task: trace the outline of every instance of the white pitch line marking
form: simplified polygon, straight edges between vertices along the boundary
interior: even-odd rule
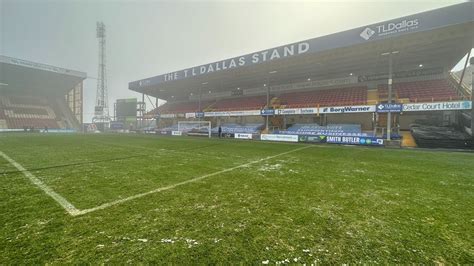
[[[125,198],[111,202],[100,205],[92,208],[82,210],[70,215],[76,216],[85,214],[110,207],[119,204],[142,197],[159,192],[171,189],[190,183],[196,182],[206,178],[228,172],[240,168],[244,167],[277,157],[298,151],[309,148],[315,146],[305,146],[285,152],[260,159],[247,163],[208,174],[181,182],[171,185],[159,188],[146,192],[138,194]]]
[[[79,214],[80,210],[78,209],[63,197],[57,193],[26,169],[20,164],[11,158],[1,151],[0,152],[0,156],[2,157],[21,172],[34,184],[52,198],[67,211],[70,215],[75,216]]]

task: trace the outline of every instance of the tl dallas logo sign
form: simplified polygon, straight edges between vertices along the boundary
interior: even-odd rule
[[[359,35],[363,38],[363,39],[368,40],[375,34],[375,31],[368,27]]]
[[[376,105],[376,112],[381,113],[399,113],[403,111],[403,104],[397,103],[383,103]]]
[[[366,40],[370,39],[374,36],[383,36],[410,31],[418,28],[419,24],[419,19],[415,19],[409,20],[405,19],[398,22],[393,22],[377,25],[372,28],[370,27],[365,28],[360,34],[360,37]]]

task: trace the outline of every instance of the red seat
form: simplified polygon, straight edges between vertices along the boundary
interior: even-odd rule
[[[343,88],[333,89],[317,90],[305,92],[301,92],[287,93],[281,95],[280,98],[288,107],[314,107],[318,105],[321,106],[330,106],[353,105],[361,105],[367,103],[367,87],[353,87],[351,88]]]
[[[456,94],[456,90],[449,84],[447,80],[443,79],[438,79],[434,80],[406,82],[395,83],[393,86],[394,91],[396,92],[399,98],[408,98],[412,102],[421,102],[444,101],[458,100],[462,98]],[[379,97],[388,95],[387,86],[386,84],[378,86]]]
[[[6,120],[8,128],[19,129],[27,127],[42,128],[46,127],[51,128],[60,128],[58,123],[62,119],[57,115],[60,114],[55,101],[50,101],[47,97],[37,96],[29,96],[10,95],[0,97],[0,119]]]

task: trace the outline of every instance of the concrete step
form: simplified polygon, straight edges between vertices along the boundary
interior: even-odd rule
[[[402,141],[401,146],[404,147],[408,147],[412,148],[417,147],[416,143],[410,131],[401,131],[400,133],[402,136]]]

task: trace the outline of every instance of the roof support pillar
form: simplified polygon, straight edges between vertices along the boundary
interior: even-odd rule
[[[140,111],[141,121],[140,128],[143,129],[144,125],[144,116],[145,112],[144,108],[145,102],[145,95],[146,94],[142,93],[142,107],[140,109],[142,110]]]
[[[382,56],[384,56],[388,55],[388,104],[392,103],[392,87],[393,79],[392,81],[393,71],[393,55],[399,53],[399,51],[389,51],[391,52],[383,53]],[[387,140],[389,141],[391,140],[392,122],[392,115],[390,111],[387,114]]]
[[[269,95],[270,91],[269,87],[270,89],[269,82],[270,84],[270,79],[269,78],[267,84],[266,89],[267,87],[266,94],[266,108],[264,109],[269,109]],[[266,115],[266,132],[268,135],[269,127],[269,117],[270,116]]]
[[[388,80],[388,103],[390,104],[392,101],[392,58],[392,53],[390,53],[389,56],[389,61]],[[390,141],[391,139],[391,122],[392,122],[391,112],[388,112],[387,117],[387,140]]]
[[[201,88],[199,88],[198,103],[198,110],[201,111],[201,92],[202,94],[201,90],[202,92]]]
[[[471,57],[470,60],[470,67],[472,83],[471,84],[471,137],[474,141],[474,57]]]

